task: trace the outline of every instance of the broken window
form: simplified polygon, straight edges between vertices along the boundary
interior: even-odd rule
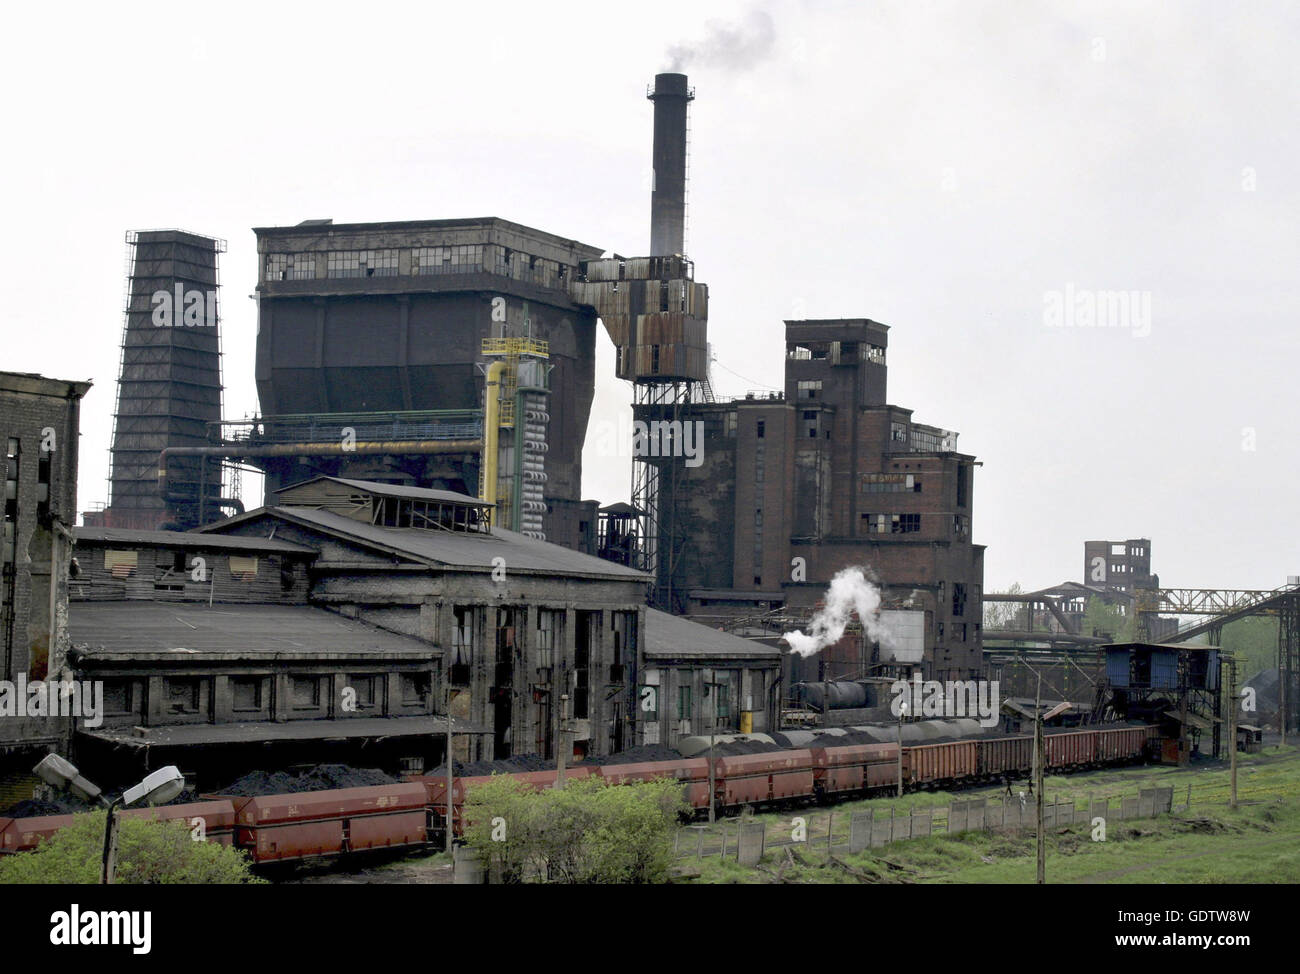
[[[452,643],[449,676],[450,684],[461,686],[469,685],[470,680],[470,669],[473,659],[475,639],[474,624],[475,613],[472,607],[457,606],[453,608]]]
[[[885,348],[872,344],[865,344],[860,347],[861,358],[866,361],[876,364],[885,365]]]
[[[907,424],[894,422],[891,425],[891,441],[896,442],[907,442],[908,436]]]
[[[808,346],[796,344],[791,344],[787,346],[787,359],[798,361],[810,360],[812,356],[811,350]]]
[[[316,275],[316,258],[314,254],[306,253],[288,254],[288,279],[295,280],[314,279]]]
[[[542,669],[551,669],[554,665],[554,652],[559,624],[560,611],[542,609],[537,611],[537,630],[536,634],[537,656],[537,666]]]
[[[401,697],[403,705],[410,706],[425,705],[430,691],[431,681],[430,673],[403,674],[401,678]]]
[[[348,678],[348,684],[355,692],[354,704],[358,710],[372,710],[376,708],[380,700],[379,683],[381,677],[374,674],[350,674]]]
[[[200,680],[192,678],[165,678],[164,683],[164,699],[167,712],[173,714],[191,714],[198,713],[200,708]]]
[[[761,439],[765,437],[765,420],[758,420],[756,424],[756,438]]]
[[[963,583],[954,583],[952,599],[952,614],[955,618],[964,616],[966,607],[966,585]]]
[[[822,390],[823,384],[821,380],[800,380],[797,384],[797,398],[807,400],[818,399]]]

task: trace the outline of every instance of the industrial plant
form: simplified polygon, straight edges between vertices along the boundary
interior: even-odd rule
[[[430,844],[448,849],[464,831],[465,783],[503,772],[538,787],[594,776],[611,783],[679,779],[697,816],[993,782],[1100,768],[1225,758],[1263,726],[1294,735],[1300,687],[1300,578],[1274,591],[1165,589],[1152,571],[1151,540],[1086,541],[1083,578],[1028,592],[987,593],[975,512],[978,457],[958,449],[959,434],[889,399],[889,326],[866,316],[785,320],[780,389],[724,399],[711,382],[710,295],[686,249],[689,116],[696,93],[684,73],[654,77],[650,243],[637,257],[496,217],[334,223],[330,218],[254,228],[257,265],[232,269],[256,302],[256,415],[223,414],[223,239],[180,229],[130,231],[107,503],[75,514],[79,407],[89,383],[0,372],[0,443],[7,443],[1,677],[97,688],[97,705],[0,722],[0,809],[51,797],[34,766],[48,753],[68,754],[114,788],[173,765],[185,775],[194,802],[181,806],[260,865]],[[389,776],[378,804],[345,814],[294,802],[292,814],[228,790],[248,773],[287,774],[333,763]],[[583,455],[599,375],[624,381],[633,418],[631,480],[625,499],[584,497]],[[1254,615],[1279,620],[1271,711],[1241,733],[1224,701],[1239,688],[1222,629]],[[988,713],[933,713],[899,703],[899,681],[1002,689]],[[0,856],[27,851],[68,823],[0,816]],[[1108,631],[1091,621],[1093,600],[1119,621]],[[598,328],[613,342],[614,361],[597,361]],[[263,497],[245,496],[247,474],[261,476]]]

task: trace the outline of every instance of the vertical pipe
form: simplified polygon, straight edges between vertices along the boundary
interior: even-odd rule
[[[501,378],[506,367],[502,361],[494,361],[488,368],[486,380],[484,432],[483,439],[483,461],[484,499],[489,505],[496,505],[497,500],[499,415]],[[495,506],[488,510],[489,524],[494,524],[496,516]]]

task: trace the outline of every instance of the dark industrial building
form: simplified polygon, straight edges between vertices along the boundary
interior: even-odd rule
[[[662,605],[704,620],[736,619],[779,610],[794,617],[812,612],[835,573],[848,566],[870,566],[892,611],[919,613],[925,647],[921,659],[894,660],[869,645],[859,646],[857,664],[921,663],[928,679],[963,679],[981,672],[981,602],[983,547],[971,541],[974,457],[956,451],[957,434],[915,422],[911,410],[887,403],[887,326],[865,319],[786,322],[785,392],[725,402],[638,408],[637,415],[648,423],[702,423],[704,442],[702,463],[694,467],[673,456],[647,460],[658,467],[660,544],[655,586]],[[800,671],[795,679],[822,677]]]
[[[72,554],[71,533],[76,520],[79,415],[82,401],[91,383],[65,381],[24,373],[0,372],[0,444],[5,445],[5,489],[0,526],[0,678],[11,684],[20,678],[35,680],[60,677],[68,650],[67,581]],[[0,721],[0,805],[17,792],[31,791],[31,765],[43,752],[66,737],[69,722],[62,717],[7,714]]]
[[[159,478],[160,455],[166,447],[204,447],[222,418],[222,392],[218,258],[227,249],[224,241],[174,229],[128,233],[127,297],[112,445],[111,496],[106,510],[87,512],[84,523],[121,528],[185,530],[240,509],[237,502],[223,497],[223,464],[220,456],[188,456],[171,460],[165,480]]]
[[[227,436],[247,442],[244,456],[267,472],[267,492],[323,474],[384,481],[494,498],[498,523],[589,551],[596,531],[596,506],[580,503],[581,455],[594,387],[595,313],[573,302],[568,289],[583,262],[601,256],[599,249],[497,218],[337,225],[324,221],[256,230],[259,252],[257,382],[263,415],[256,423],[227,426]],[[492,486],[483,482],[484,416],[490,405],[497,419],[492,430],[497,476]],[[491,390],[495,402],[488,403],[488,375],[494,360],[502,364]]]

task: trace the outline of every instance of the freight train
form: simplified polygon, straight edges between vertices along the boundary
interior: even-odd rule
[[[446,836],[447,778],[434,775],[408,775],[403,783],[253,797],[208,795],[198,802],[119,812],[122,816],[185,821],[195,837],[242,849],[256,865],[338,858],[364,852],[418,848]],[[677,760],[573,767],[566,771],[566,780],[596,776],[613,785],[669,778],[680,781],[686,801],[695,814],[706,814],[711,801],[717,813],[726,814],[745,808],[846,800],[895,791],[899,782],[900,744],[888,742],[835,744],[836,735],[809,735],[809,746],[712,757],[684,757]],[[1032,737],[1025,735],[1002,735],[901,745],[901,771],[905,790],[956,788],[1029,775],[1032,765]],[[1062,773],[1145,761],[1158,734],[1155,726],[1133,725],[1063,731],[1045,736],[1045,770]],[[28,851],[73,821],[71,814],[0,820],[0,855]],[[452,788],[452,829],[461,835],[466,794],[489,777],[454,777]],[[508,775],[537,790],[553,786],[554,770]]]

